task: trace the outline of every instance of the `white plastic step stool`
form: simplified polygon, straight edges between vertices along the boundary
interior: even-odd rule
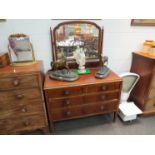
[[[136,119],[138,114],[140,114],[143,112],[133,103],[135,102],[129,102],[127,103],[121,103],[119,106],[118,114],[121,118],[123,121],[131,121]]]

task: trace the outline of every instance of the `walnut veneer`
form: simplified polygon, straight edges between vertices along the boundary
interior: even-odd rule
[[[122,82],[121,78],[111,71],[111,72],[107,78],[103,79],[97,79],[94,77],[95,73],[98,70],[94,69],[91,69],[91,74],[84,75],[80,75],[80,76],[79,80],[72,82],[57,81],[55,80],[50,79],[48,73],[46,76],[44,86],[45,93],[47,104],[49,120],[51,125],[53,125],[53,122],[78,118],[108,113],[114,113],[114,119],[115,121],[116,114],[118,107],[120,99],[121,86]]]
[[[142,110],[143,110],[143,115],[151,114],[155,113],[155,56],[152,56],[152,55],[140,52],[135,52],[134,54],[133,52],[133,57],[132,61],[131,72],[134,72],[140,75],[140,79],[136,85],[131,93],[130,98],[130,100],[133,100],[138,107]]]
[[[48,126],[46,114],[46,110],[45,106],[43,93],[42,89],[43,81],[42,67],[42,63],[43,62],[39,61],[37,63],[30,65],[21,67],[17,67],[9,66],[0,69],[0,134],[14,134],[25,133],[34,130],[38,129],[42,129],[44,132],[48,132]]]

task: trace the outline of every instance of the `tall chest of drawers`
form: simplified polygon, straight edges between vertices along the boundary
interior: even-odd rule
[[[72,119],[85,117],[108,113],[113,113],[114,115],[114,119],[115,121],[116,114],[118,107],[120,98],[121,86],[122,82],[121,78],[111,71],[110,75],[107,78],[103,79],[96,79],[94,75],[97,70],[96,69],[92,69],[90,74],[84,75],[80,75],[80,76],[79,80],[72,82],[67,82],[61,81],[51,80],[47,74],[45,79],[44,88],[47,104],[49,120],[51,125],[53,125],[53,122]]]
[[[18,67],[8,66],[1,69],[0,70],[0,134],[19,134],[24,133],[38,129],[40,129],[44,131],[44,132],[48,132],[48,125],[45,106],[43,93],[42,89],[43,81],[42,67],[42,63],[43,62],[39,61],[34,64],[26,66]]]
[[[143,111],[143,115],[155,114],[155,56],[141,52],[134,52],[133,55],[131,70],[131,72],[134,72],[140,75],[140,79],[136,85],[131,93],[130,98],[130,100],[134,101],[137,106]]]

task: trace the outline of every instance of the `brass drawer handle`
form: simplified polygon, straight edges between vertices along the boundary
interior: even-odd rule
[[[66,100],[65,103],[65,105],[70,105],[71,104],[70,100]]]
[[[99,98],[103,101],[106,99],[106,96],[103,95]]]
[[[70,91],[66,90],[64,92],[65,95],[69,95],[70,93]]]
[[[71,114],[70,110],[69,112],[68,110],[65,114],[66,116],[70,116]]]
[[[17,79],[15,79],[14,81],[13,79],[13,84],[14,86],[18,86],[20,83],[21,82]]]
[[[21,99],[25,96],[22,94],[18,94],[16,95],[17,99]]]
[[[25,126],[29,126],[30,124],[29,120],[27,120],[23,122],[24,127]]]
[[[105,106],[103,105],[101,105],[100,109],[103,110],[105,109]]]
[[[27,113],[27,108],[25,107],[24,106],[21,110],[21,112],[25,113],[26,111]]]
[[[107,86],[105,85],[104,84],[101,88],[102,92],[103,91],[107,90]]]

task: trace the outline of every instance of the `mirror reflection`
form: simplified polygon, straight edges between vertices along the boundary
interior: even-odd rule
[[[34,61],[34,55],[31,43],[30,44],[30,40],[28,36],[24,34],[12,34],[14,35],[10,35],[8,39],[9,41],[9,51],[12,63],[14,63],[29,62]]]
[[[58,27],[55,31],[55,41],[57,52],[63,52],[68,61],[69,60],[73,59],[74,55],[74,51],[78,48],[82,48],[85,54],[86,59],[94,59],[99,58],[99,33],[100,33],[98,28],[95,25],[87,23],[69,23],[67,24],[63,24]]]

